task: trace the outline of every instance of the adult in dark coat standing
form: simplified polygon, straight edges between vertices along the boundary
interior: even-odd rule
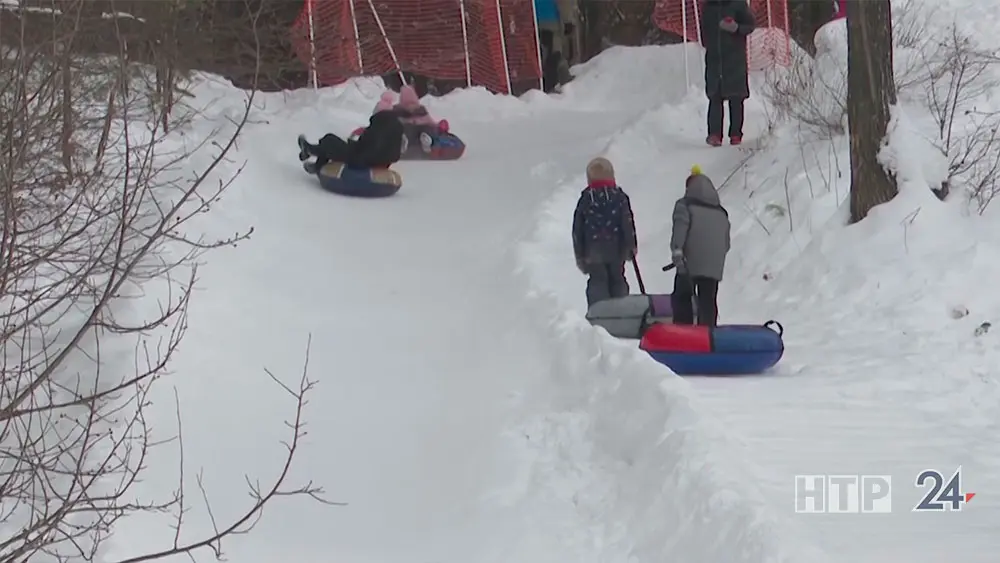
[[[729,136],[731,144],[738,145],[743,141],[744,101],[749,97],[749,88],[746,41],[755,28],[755,20],[746,0],[704,0],[701,19],[701,36],[705,52],[705,78],[706,94],[709,99],[707,144],[718,146],[722,145],[724,113],[724,102],[728,102],[730,118]]]

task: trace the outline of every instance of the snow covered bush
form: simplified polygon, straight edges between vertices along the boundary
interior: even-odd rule
[[[924,127],[937,150],[948,163],[938,194],[943,198],[955,187],[963,189],[980,212],[984,211],[1000,189],[1000,109],[994,99],[994,93],[1000,85],[1000,58],[997,53],[984,48],[960,29],[954,20],[943,26],[939,17],[927,20],[939,22],[936,28],[927,27],[924,34],[908,48],[897,49],[897,65],[908,69],[906,88],[901,90],[901,99],[918,105],[927,112]]]
[[[928,173],[927,178],[936,184],[930,186],[941,199],[959,187],[982,213],[1000,190],[1000,105],[994,95],[1000,85],[1000,53],[984,48],[959,27],[953,14],[923,0],[899,0],[893,2],[894,71],[901,104],[921,109],[910,113],[927,118],[914,118],[915,124],[933,144],[943,161],[940,173]],[[831,139],[846,133],[847,45],[845,20],[836,20],[822,27],[815,36],[816,54],[814,58],[799,50],[793,51],[793,61],[789,68],[769,71],[764,88],[764,98],[779,121],[787,121],[820,139]]]

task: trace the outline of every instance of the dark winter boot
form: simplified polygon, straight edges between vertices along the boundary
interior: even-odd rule
[[[297,143],[300,149],[299,156],[300,161],[305,161],[310,158],[310,154],[307,148],[308,144],[305,135],[299,135],[297,139]]]

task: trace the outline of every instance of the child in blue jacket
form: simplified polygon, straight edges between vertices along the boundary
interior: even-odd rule
[[[586,293],[588,306],[602,300],[629,295],[629,288],[625,275],[625,264],[636,256],[637,243],[634,219],[629,198],[617,183],[612,163],[604,158],[596,158],[589,163],[586,171],[588,186],[582,191],[575,210],[572,231],[573,244],[577,268],[588,277]]]

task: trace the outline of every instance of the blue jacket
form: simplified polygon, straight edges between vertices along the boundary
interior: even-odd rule
[[[589,186],[581,192],[574,214],[572,233],[574,252],[577,262],[596,264],[608,264],[621,263],[630,259],[635,252],[637,244],[634,220],[629,198],[625,192],[612,181],[606,184],[600,183]]]
[[[540,23],[545,23],[560,22],[560,16],[558,6],[556,0],[534,0],[536,19]]]

